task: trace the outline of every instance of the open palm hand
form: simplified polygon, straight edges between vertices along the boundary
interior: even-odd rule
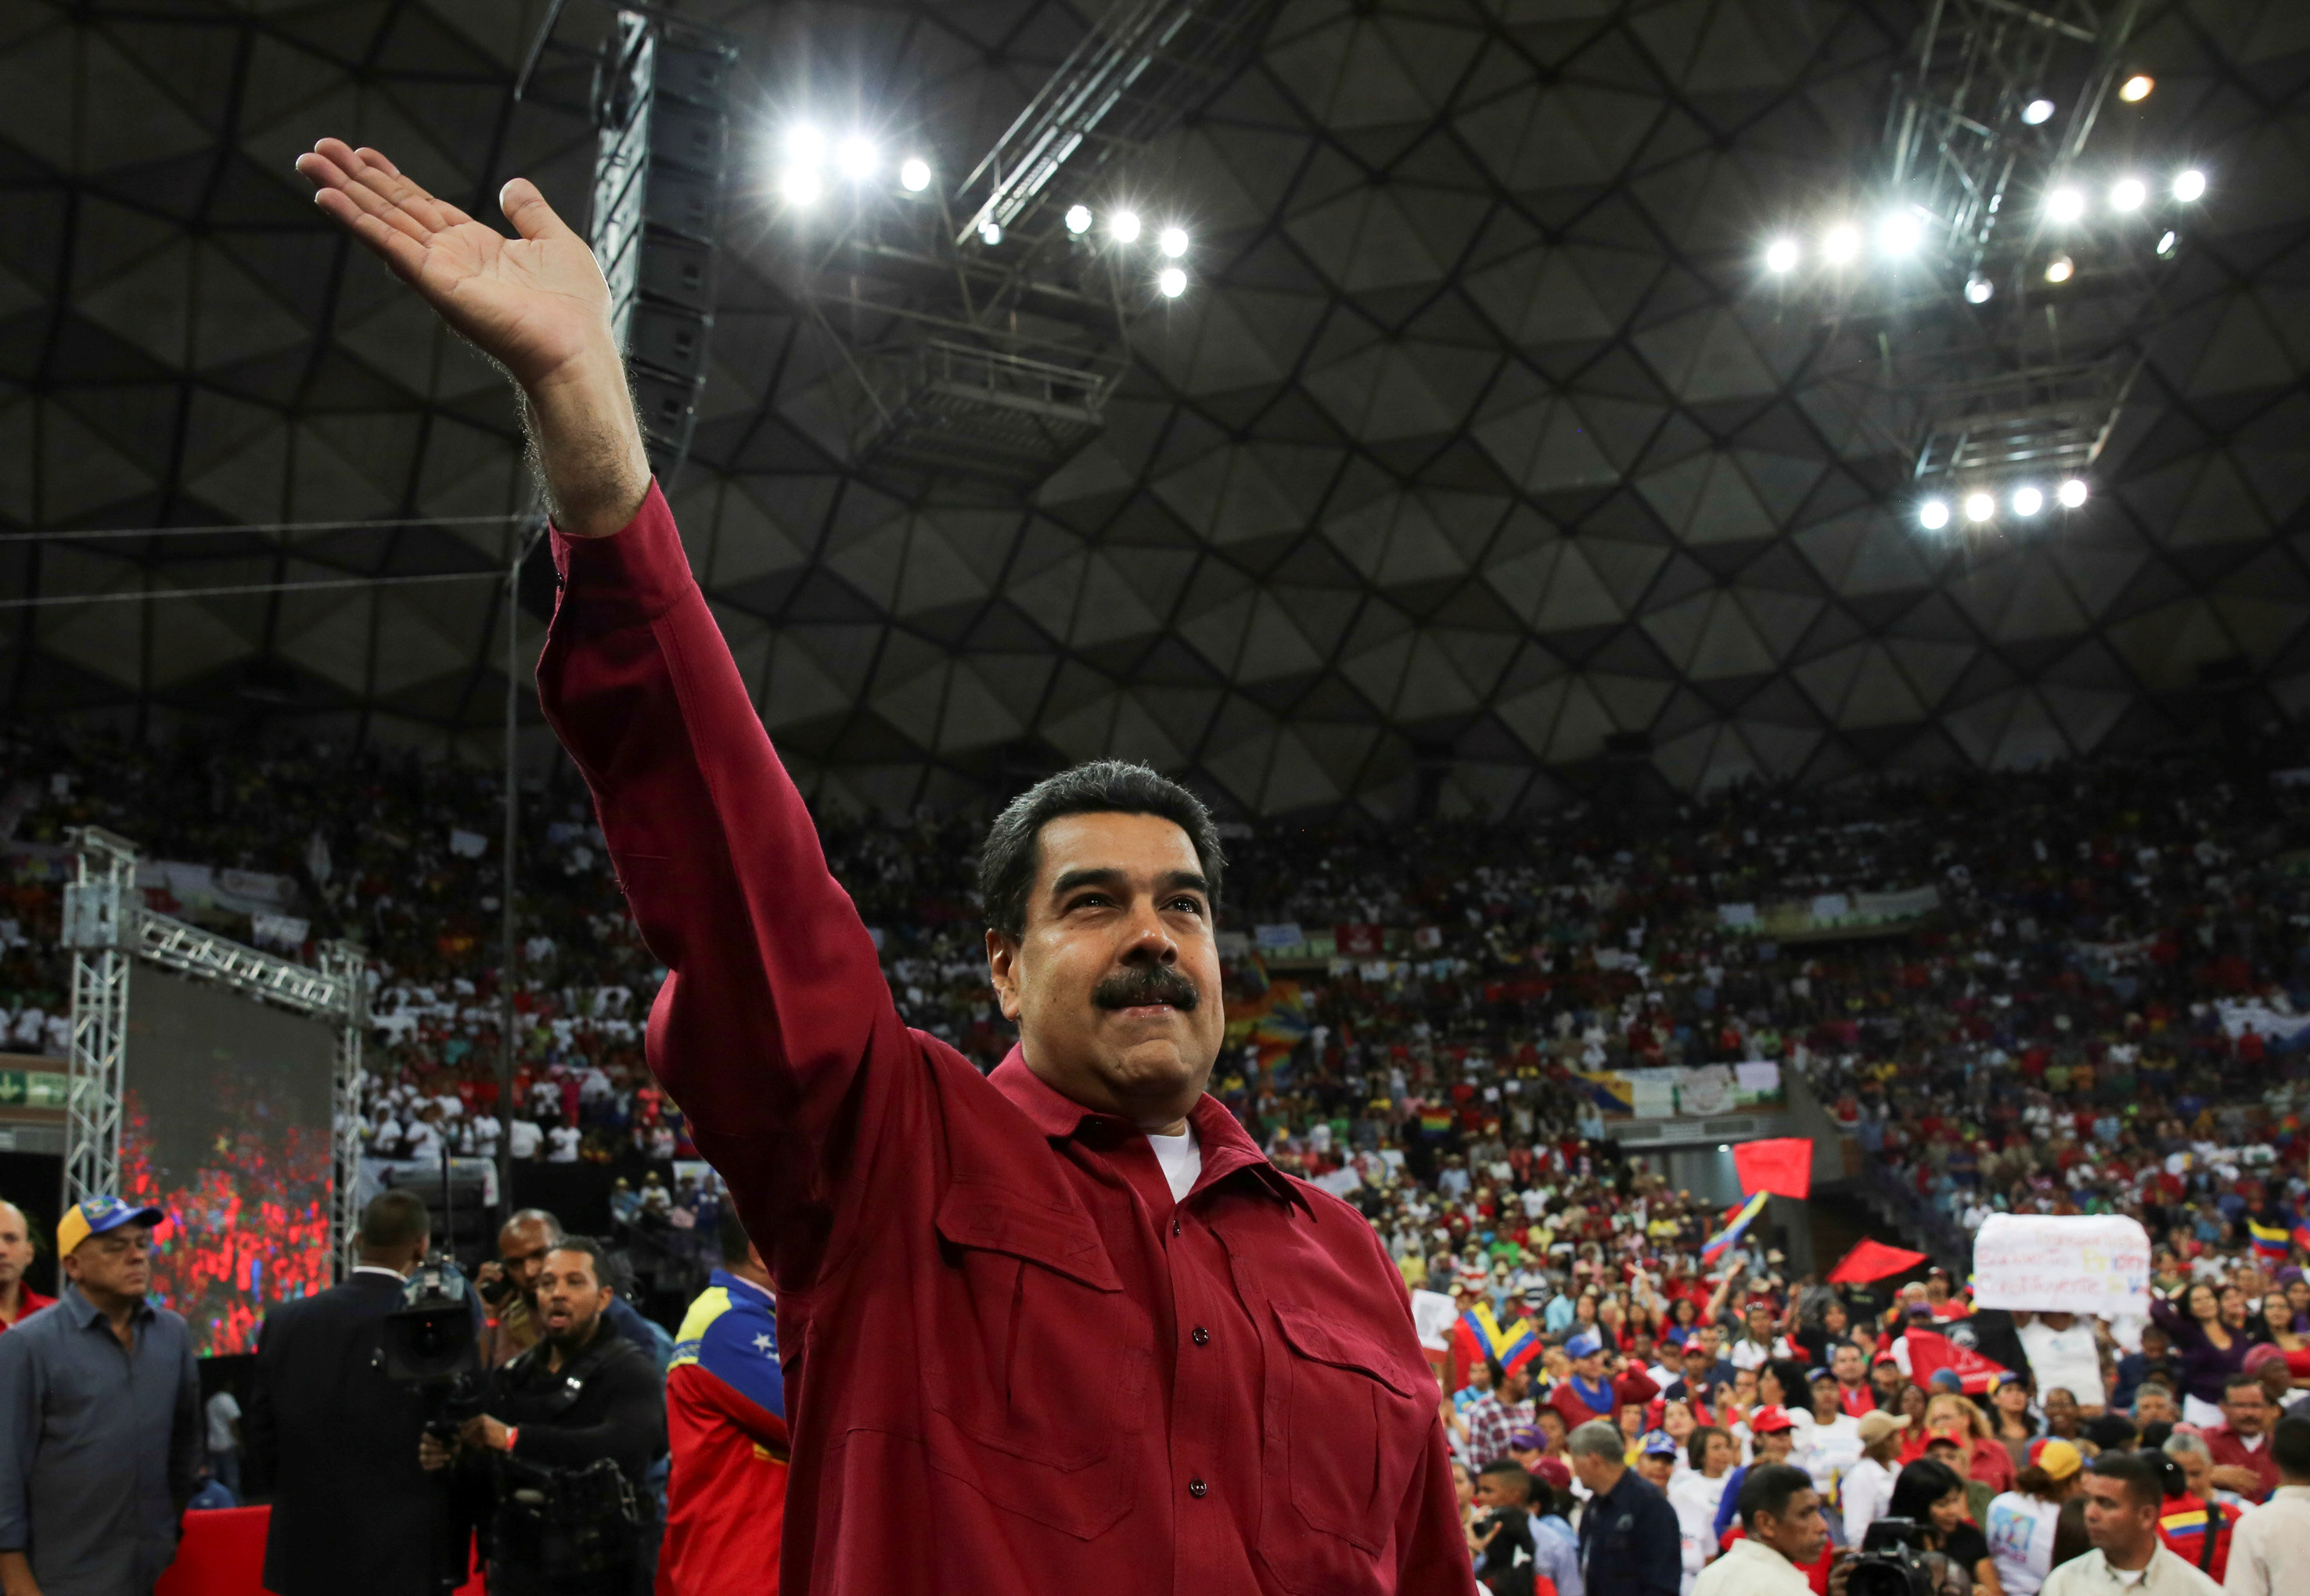
[[[525,178],[507,183],[500,204],[520,236],[511,239],[425,191],[374,149],[355,150],[338,139],[325,139],[297,162],[298,170],[317,186],[316,202],[421,294],[454,329],[505,367],[524,389],[534,395],[611,347],[607,287],[593,253]]]

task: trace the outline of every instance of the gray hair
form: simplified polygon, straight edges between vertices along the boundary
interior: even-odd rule
[[[2167,1455],[2178,1458],[2184,1454],[2193,1453],[2206,1456],[2210,1462],[2210,1449],[2201,1436],[2196,1434],[2176,1431],[2167,1436],[2160,1448]]]
[[[1567,1439],[1566,1447],[1569,1455],[1610,1458],[1616,1462],[1625,1462],[1628,1444],[1619,1428],[1610,1421],[1598,1419],[1583,1423],[1572,1430]]]

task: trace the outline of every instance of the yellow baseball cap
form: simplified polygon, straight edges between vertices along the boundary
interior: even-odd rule
[[[97,1195],[68,1208],[57,1226],[57,1250],[59,1258],[70,1255],[87,1237],[129,1225],[159,1226],[166,1217],[160,1208],[134,1206],[113,1195]]]
[[[2030,1449],[2031,1462],[2054,1481],[2064,1480],[2080,1470],[2083,1463],[2082,1453],[2069,1442],[2057,1438],[2045,1438],[2035,1443]]]

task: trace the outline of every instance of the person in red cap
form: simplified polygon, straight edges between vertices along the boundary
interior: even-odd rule
[[[22,1210],[13,1203],[0,1198],[0,1333],[56,1300],[33,1290],[23,1278],[34,1256],[29,1221]]]
[[[1737,1499],[1742,1481],[1751,1468],[1789,1462],[1793,1448],[1795,1424],[1793,1417],[1779,1404],[1766,1404],[1751,1410],[1747,1420],[1753,1453],[1750,1462],[1733,1470],[1726,1478],[1713,1526],[1717,1546],[1722,1547],[1737,1519]]]

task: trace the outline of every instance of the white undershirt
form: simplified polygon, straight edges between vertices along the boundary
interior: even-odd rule
[[[1182,1201],[1193,1188],[1200,1174],[1202,1164],[1199,1142],[1191,1123],[1177,1135],[1147,1132],[1148,1139],[1160,1164],[1175,1201]]]

